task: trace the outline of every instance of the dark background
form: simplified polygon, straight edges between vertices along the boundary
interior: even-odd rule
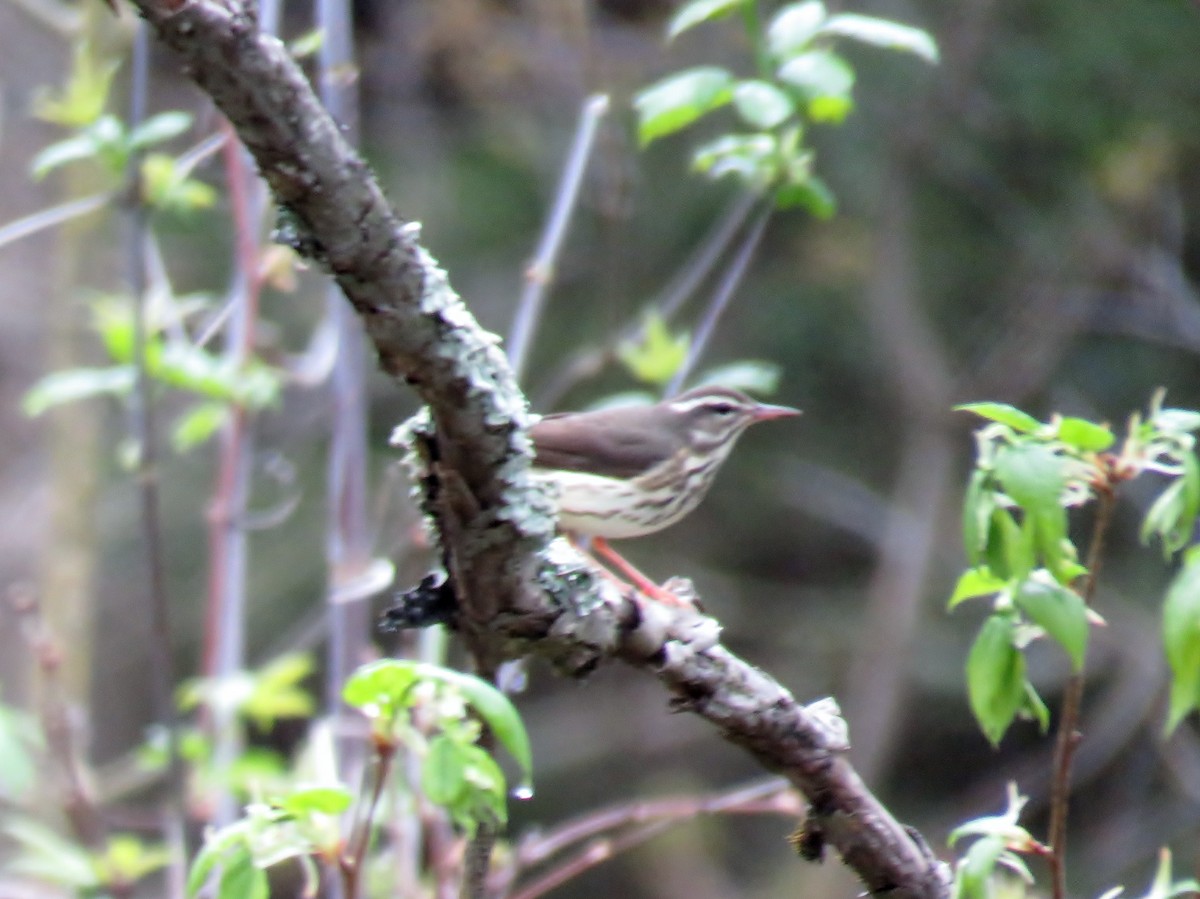
[[[983,398],[1014,403],[1042,418],[1055,411],[1109,420],[1118,428],[1163,385],[1171,405],[1200,406],[1200,302],[1194,285],[1200,261],[1200,10],[1171,0],[927,1],[852,7],[928,28],[942,49],[941,65],[854,46],[858,107],[842,128],[814,128],[818,172],[840,198],[839,215],[824,223],[798,213],[779,214],[700,368],[741,359],[773,359],[783,371],[775,401],[804,407],[805,417],[750,431],[700,510],[675,528],[624,547],[650,574],[691,576],[732,649],[773,674],[804,700],[835,694],[848,716],[855,763],[900,819],[920,827],[938,853],[956,822],[1001,809],[1008,779],[1030,795],[1030,826],[1043,833],[1051,744],[1028,723],[1016,726],[997,753],[981,737],[967,709],[961,667],[984,607],[944,608],[963,560],[957,518],[974,423],[950,406]],[[402,216],[423,222],[425,241],[485,327],[505,334],[585,95],[602,90],[613,97],[525,380],[531,397],[547,394],[566,360],[625,326],[676,273],[734,197],[734,187],[687,174],[687,153],[707,128],[636,151],[629,95],[663,73],[699,61],[745,69],[746,48],[732,24],[708,25],[665,47],[666,2],[399,0],[359,4],[363,147]],[[111,761],[137,741],[150,716],[136,496],[113,451],[126,425],[116,405],[78,405],[32,423],[19,413],[20,395],[56,362],[64,341],[94,355],[79,298],[121,285],[118,234],[99,226],[82,238],[44,234],[0,253],[0,587],[22,581],[96,601],[95,647],[71,655],[72,682],[94,698],[88,716],[94,758]],[[1070,845],[1075,896],[1146,883],[1159,845],[1171,846],[1184,873],[1196,863],[1200,752],[1194,721],[1162,740],[1165,676],[1158,611],[1169,568],[1136,538],[1150,485],[1133,484],[1122,495],[1097,603],[1109,626],[1094,631]],[[763,773],[701,722],[671,713],[652,679],[616,666],[570,683],[534,666],[531,690],[518,701],[533,736],[538,795],[514,808],[514,833],[612,801],[731,786]],[[785,843],[787,820],[698,820],[570,884],[561,895],[665,897],[850,896],[857,888],[845,874],[796,862]],[[305,621],[320,620],[325,395],[296,388],[255,426],[263,463],[280,453],[299,468],[295,514],[252,539],[251,646],[255,661],[302,641]],[[0,5],[0,222],[86,190],[62,177],[32,185],[27,160],[59,133],[28,116],[35,87],[61,81],[68,45],[13,4]],[[165,461],[168,563],[185,665],[194,670],[206,566],[204,512],[213,474],[210,451]],[[377,375],[371,385],[372,485],[390,504],[377,549],[400,562],[401,582],[416,581],[427,562],[412,549],[386,436],[413,408],[413,397]],[[178,292],[223,288],[231,237],[224,206],[165,230],[166,257]],[[266,296],[276,347],[295,350],[321,312],[320,279],[310,274],[297,293]],[[10,703],[28,696],[28,656],[7,623],[0,633],[0,674]],[[554,408],[575,408],[635,384],[619,364],[573,386]],[[170,59],[159,58],[153,105],[203,108]],[[1038,645],[1030,654],[1035,681],[1053,710],[1067,667],[1060,651]],[[674,324],[692,328],[707,298],[699,296]],[[286,26],[293,36],[309,27],[298,7]],[[92,627],[83,612],[60,627]],[[1081,514],[1074,535],[1083,542],[1090,520]],[[261,504],[278,498],[263,478]]]

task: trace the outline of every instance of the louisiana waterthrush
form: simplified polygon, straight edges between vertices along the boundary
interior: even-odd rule
[[[551,484],[556,491],[560,526],[567,532],[592,538],[592,548],[609,559],[644,592],[660,600],[676,601],[673,595],[654,584],[608,546],[607,540],[641,536],[666,528],[691,512],[705,496],[717,471],[744,430],[755,422],[801,414],[796,408],[759,403],[736,390],[720,387],[701,387],[657,404],[548,415],[532,426],[530,434],[535,449],[534,476]]]

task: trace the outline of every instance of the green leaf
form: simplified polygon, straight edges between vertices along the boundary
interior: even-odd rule
[[[826,220],[832,217],[837,211],[837,199],[826,184],[816,176],[811,175],[802,181],[796,181],[785,184],[776,189],[773,198],[774,205],[780,210],[800,207],[806,209],[817,219]]]
[[[444,807],[450,806],[458,800],[466,785],[464,770],[464,761],[461,745],[443,735],[438,735],[429,741],[428,750],[421,764],[421,790],[431,802]]]
[[[16,804],[25,801],[36,789],[37,767],[35,763],[35,751],[42,748],[41,730],[32,716],[21,710],[5,705],[0,705],[0,801]]]
[[[997,577],[1016,580],[1024,579],[1034,567],[1034,555],[1028,531],[1018,525],[1010,512],[1003,508],[993,507],[990,518],[983,558],[990,569]]]
[[[43,93],[34,99],[34,115],[43,120],[66,127],[74,128],[85,127],[101,116],[108,98],[112,80],[121,63],[119,58],[98,58],[93,54],[91,44],[85,40],[75,42],[71,71],[66,85],[54,95]]]
[[[314,28],[304,33],[288,43],[288,50],[293,59],[300,60],[315,56],[325,44],[326,36],[325,30],[321,28]]]
[[[163,112],[150,117],[130,133],[128,139],[130,147],[134,149],[144,149],[150,146],[167,141],[186,132],[191,126],[193,118],[190,113],[176,110]]]
[[[1008,404],[988,402],[961,404],[954,407],[955,411],[967,411],[989,420],[1003,424],[1018,432],[1031,433],[1041,427],[1041,423],[1024,412]]]
[[[216,895],[218,899],[269,899],[269,885],[266,873],[255,864],[249,850],[245,846],[225,855]]]
[[[1036,842],[1028,831],[1019,824],[1020,816],[1029,799],[1020,793],[1015,783],[1010,781],[1008,785],[1006,810],[1001,814],[980,817],[967,821],[953,829],[947,838],[947,844],[952,847],[963,838],[971,836],[993,836],[1002,840],[1007,846],[1022,847],[1031,846]]]
[[[148,845],[134,835],[117,833],[110,836],[107,841],[103,853],[97,860],[106,882],[114,882],[133,883],[153,872],[164,868],[170,863],[171,855],[164,845]]]
[[[990,881],[1000,857],[1005,853],[1005,842],[998,837],[988,836],[975,841],[957,867],[955,899],[991,899],[992,893]]]
[[[988,484],[989,473],[976,469],[969,479],[964,495],[962,523],[963,543],[968,563],[978,568],[983,560],[983,554],[988,544],[988,535],[992,512],[995,507],[995,496]]]
[[[646,315],[640,340],[623,342],[618,348],[618,356],[636,379],[645,383],[661,386],[669,382],[685,361],[690,344],[690,336],[685,332],[677,336],[671,334],[664,319],[657,312]]]
[[[1160,410],[1153,418],[1154,425],[1162,431],[1176,433],[1189,433],[1200,429],[1200,412],[1190,410],[1169,408]]]
[[[992,615],[985,622],[969,653],[966,665],[967,686],[971,708],[987,739],[994,745],[998,744],[1018,711],[1022,708],[1026,694],[1025,658],[1015,646],[1015,621],[1010,615]]]
[[[180,341],[158,344],[153,355],[148,354],[148,367],[154,376],[170,386],[202,395],[212,399],[229,399],[255,407],[266,405],[278,394],[278,375],[263,366],[231,364],[230,360],[210,352],[202,347]]]
[[[851,93],[855,78],[853,69],[836,53],[823,49],[813,49],[791,58],[781,66],[777,73],[779,78],[799,91],[806,98],[808,115],[816,122],[840,122],[852,108]]]
[[[948,603],[948,609],[952,609],[965,600],[992,595],[1001,591],[1007,586],[1007,581],[992,574],[987,567],[975,567],[967,570],[959,578],[954,591]]]
[[[184,453],[206,442],[228,421],[232,410],[229,405],[217,401],[196,403],[176,422],[171,432],[171,444],[177,452]]]
[[[11,817],[3,821],[2,831],[21,848],[19,853],[6,861],[5,868],[13,872],[42,879],[52,884],[83,890],[92,890],[99,886],[99,878],[90,853],[85,847],[63,837],[42,823],[29,818]]]
[[[197,209],[209,208],[216,203],[217,192],[208,185],[187,176],[187,172],[174,157],[160,153],[151,153],[146,156],[141,165],[142,193],[146,202],[155,209],[186,215]]]
[[[644,146],[656,139],[677,132],[706,114],[730,102],[735,78],[728,72],[718,67],[707,66],[690,69],[673,74],[638,93],[634,100],[639,119],[639,141]]]
[[[1059,505],[1054,505],[1027,512],[1025,517],[1024,526],[1032,531],[1032,543],[1046,568],[1062,583],[1070,583],[1063,576],[1065,563],[1075,562],[1073,550],[1070,546],[1067,537],[1067,529],[1068,523],[1066,509]]]
[[[772,129],[795,113],[795,103],[789,95],[771,83],[760,80],[746,80],[738,82],[734,88],[733,101],[735,108],[744,121],[753,127],[763,129]]]
[[[431,680],[451,687],[460,693],[519,765],[522,773],[522,790],[528,789],[532,766],[532,755],[527,733],[516,709],[508,698],[488,682],[472,675],[439,666],[406,660],[388,659],[361,666],[348,680],[343,690],[343,698],[348,704],[361,710],[371,718],[391,715],[412,702],[412,685],[419,681]]]
[[[781,371],[779,364],[764,360],[743,360],[705,370],[696,380],[696,386],[709,385],[722,385],[755,394],[769,396],[777,392]]]
[[[384,659],[359,667],[349,678],[343,688],[342,697],[347,704],[360,710],[369,717],[391,718],[398,709],[408,707],[412,700],[411,687],[419,680],[414,663],[403,660]]]
[[[32,158],[30,165],[30,171],[33,179],[39,181],[52,171],[70,163],[85,159],[89,159],[98,155],[99,148],[92,136],[83,133],[46,146]]]
[[[1180,478],[1168,485],[1152,503],[1143,520],[1140,532],[1140,540],[1147,545],[1153,536],[1158,535],[1163,542],[1164,558],[1168,558],[1181,547],[1172,547],[1171,533],[1176,532],[1183,508],[1183,497],[1184,481]]]
[[[930,63],[937,63],[939,58],[937,45],[929,33],[921,29],[884,19],[851,13],[833,15],[819,30],[821,34],[836,35],[872,45],[914,54]]]
[[[995,472],[1007,495],[1026,511],[1033,512],[1053,508],[1061,508],[1060,501],[1066,482],[1065,466],[1066,460],[1044,445],[1027,443],[1001,447],[997,454],[995,462]]]
[[[1168,587],[1163,610],[1163,624],[1164,644],[1171,673],[1171,688],[1166,730],[1169,735],[1193,709],[1200,707],[1200,548],[1192,548],[1185,554],[1185,562]]]
[[[767,39],[770,52],[782,62],[807,48],[826,20],[827,12],[824,4],[818,0],[808,0],[783,6],[774,16],[767,29]]]
[[[1174,881],[1172,877],[1172,866],[1170,850],[1163,846],[1159,853],[1159,861],[1150,890],[1140,899],[1172,899],[1183,896],[1193,896],[1200,891],[1200,883],[1190,877],[1180,881]]]
[[[212,872],[230,847],[231,842],[227,835],[230,832],[226,829],[213,834],[208,835],[191,863],[186,885],[186,896],[193,897],[205,887]]]
[[[1197,518],[1200,514],[1200,462],[1193,451],[1184,452],[1181,459],[1182,471],[1180,478],[1183,484],[1181,510],[1173,536],[1172,545],[1174,550],[1182,549],[1191,539],[1196,527]]]
[[[132,366],[124,365],[107,368],[82,368],[65,370],[52,373],[40,380],[26,393],[22,404],[24,412],[31,417],[39,416],[52,407],[66,403],[101,395],[124,396],[132,389],[136,375]]]
[[[701,23],[723,17],[746,4],[752,0],[692,0],[680,7],[672,17],[667,30],[668,40],[673,39],[683,32]]]
[[[428,676],[437,678],[456,687],[485,722],[499,741],[520,766],[522,777],[518,790],[528,791],[532,769],[532,755],[528,735],[519,714],[508,697],[491,684],[477,677],[450,669],[420,663],[418,669]]]
[[[1025,694],[1021,709],[1022,713],[1036,722],[1040,733],[1044,734],[1049,731],[1050,721],[1050,711],[1031,683],[1026,679],[1025,688]]]
[[[1084,452],[1101,452],[1109,448],[1115,441],[1115,436],[1107,425],[1101,425],[1081,418],[1065,417],[1058,422],[1057,437],[1064,443]]]
[[[274,800],[278,806],[295,817],[303,818],[315,813],[325,815],[338,815],[350,807],[354,797],[342,786],[313,786],[298,789]]]
[[[301,682],[311,674],[313,663],[310,657],[302,653],[288,653],[273,660],[263,668],[253,673],[251,677],[251,688],[240,708],[241,714],[253,721],[260,729],[269,730],[279,718],[308,718],[315,712],[315,701],[309,692],[303,688]]]
[[[121,174],[128,159],[130,150],[124,124],[113,115],[102,115],[75,135],[65,140],[48,146],[35,156],[31,164],[31,171],[34,178],[39,180],[51,171],[66,164],[86,159],[94,159],[115,175]]]
[[[1013,595],[1014,603],[1024,614],[1064,648],[1071,660],[1073,668],[1077,673],[1082,670],[1089,634],[1086,605],[1081,597],[1074,591],[1047,577],[1039,577],[1036,573],[1020,584]]]
[[[725,134],[698,147],[693,155],[693,168],[715,180],[726,175],[733,175],[753,188],[761,190],[777,178],[780,164],[777,141],[774,135],[766,133],[751,134]]]
[[[1165,488],[1152,504],[1143,521],[1140,534],[1143,543],[1148,543],[1152,535],[1158,535],[1162,543],[1165,558],[1169,558],[1191,543],[1200,509],[1200,466],[1194,453],[1187,450],[1180,459],[1182,471],[1175,481]]]

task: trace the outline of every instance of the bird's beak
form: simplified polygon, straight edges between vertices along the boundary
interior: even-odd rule
[[[802,413],[800,409],[779,405],[759,404],[753,414],[753,422],[764,421],[778,418],[798,416]]]

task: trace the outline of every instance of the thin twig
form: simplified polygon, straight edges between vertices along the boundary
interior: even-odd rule
[[[758,195],[748,190],[738,194],[695,250],[646,308],[655,310],[665,320],[669,321],[691,297],[709,275],[739,231],[758,200]],[[613,358],[616,347],[626,341],[635,339],[643,326],[644,312],[640,311],[635,318],[616,330],[604,343],[579,351],[547,379],[534,398],[534,408],[550,409],[580,381],[596,374]]]
[[[740,283],[759,244],[773,210],[768,204],[763,206],[743,240],[714,294],[689,347],[687,357],[668,385],[666,395],[671,396],[677,393],[695,368],[715,330],[716,325]]]
[[[0,248],[39,232],[68,222],[104,208],[115,197],[110,190],[50,207],[16,220],[12,221],[0,228]]]
[[[510,896],[510,899],[537,899],[588,870],[609,860],[621,853],[644,843],[669,829],[676,822],[671,820],[658,820],[649,822],[618,837],[597,839],[562,865],[552,870]]]
[[[64,652],[42,616],[36,595],[29,589],[14,586],[8,590],[7,601],[18,617],[21,635],[32,654],[41,677],[38,711],[41,727],[46,739],[47,757],[58,768],[64,787],[63,813],[75,839],[84,845],[97,850],[106,838],[106,829],[87,778],[83,775],[83,767],[77,743],[77,732],[60,674]]]
[[[1053,899],[1067,899],[1065,861],[1067,830],[1067,819],[1071,788],[1071,768],[1074,755],[1081,738],[1078,728],[1084,688],[1083,671],[1070,675],[1064,691],[1054,752],[1049,831],[1049,842],[1052,852],[1049,858]],[[1111,481],[1107,481],[1097,489],[1098,502],[1087,562],[1088,573],[1082,596],[1086,604],[1091,605],[1095,595],[1107,535],[1111,521],[1115,498]]]
[[[366,654],[370,630],[369,591],[350,588],[365,581],[370,566],[373,537],[370,517],[367,476],[368,472],[366,358],[363,336],[355,315],[332,282],[326,287],[326,318],[333,328],[337,350],[328,383],[332,401],[327,479],[326,556],[327,569],[326,618],[328,626],[328,659],[325,689],[326,712],[333,724],[338,777],[345,782],[352,781],[364,758],[362,719],[340,698],[343,685]],[[339,124],[347,141],[357,144],[359,107],[351,10],[347,0],[315,0],[316,22],[323,35],[320,53],[320,95],[327,110]]]
[[[683,797],[626,804],[588,815],[567,824],[551,835],[527,839],[518,850],[518,863],[528,867],[585,840],[591,841],[586,847],[562,863],[512,894],[511,899],[536,899],[587,870],[672,828],[703,814],[775,814],[795,817],[802,813],[803,806],[795,792],[785,780],[779,778],[740,788],[699,797]],[[609,837],[600,835],[623,828],[625,832]]]
[[[150,658],[156,716],[165,730],[168,762],[167,826],[163,827],[166,834],[186,835],[186,778],[179,743],[179,712],[174,702],[175,664],[174,641],[167,590],[157,466],[157,440],[153,391],[147,362],[148,334],[147,246],[149,239],[149,212],[140,194],[141,153],[133,153],[128,166],[129,276],[135,304],[134,327],[135,400],[133,406],[133,428],[139,451],[137,467],[140,507],[140,520],[145,557],[151,632]],[[130,124],[133,128],[145,119],[149,71],[149,33],[144,23],[139,23],[133,47]],[[170,895],[182,897],[188,846],[184,839],[170,869]]]
[[[364,792],[369,798],[366,803],[358,802],[359,811],[347,843],[348,851],[341,860],[343,899],[356,899],[366,860],[366,854],[369,847],[372,823],[390,772],[395,753],[395,747],[381,742],[375,742],[373,755],[363,774]]]
[[[759,204],[761,197],[756,191],[744,190],[736,195],[714,226],[672,279],[659,293],[653,304],[663,317],[669,319],[686,303],[715,268],[718,261],[735,238],[753,209]]]
[[[525,283],[508,339],[508,358],[515,376],[519,381],[527,363],[530,348],[541,314],[547,289],[552,280],[559,251],[567,232],[571,216],[576,206],[583,175],[593,147],[599,122],[609,107],[608,95],[595,94],[587,98],[582,109],[574,140],[563,171],[552,210],[533,260],[526,270]]]
[[[252,452],[251,419],[245,407],[234,405],[220,434],[217,483],[209,519],[210,556],[208,609],[205,644],[205,675],[219,679],[230,677],[245,668],[245,620],[248,547],[244,523],[248,499]],[[222,146],[235,239],[234,274],[230,295],[235,312],[228,321],[225,355],[233,365],[242,365],[252,353],[261,279],[257,266],[258,252],[256,225],[262,204],[240,143],[230,140]],[[210,710],[215,743],[214,759],[217,770],[228,770],[241,748],[233,709],[221,707]],[[218,798],[215,824],[230,823],[236,813],[233,797],[227,792]]]
[[[633,824],[659,819],[682,819],[704,814],[775,811],[781,814],[798,814],[803,810],[794,788],[783,778],[772,779],[700,796],[686,796],[624,803],[599,810],[566,822],[548,833],[531,835],[522,840],[516,851],[518,863],[523,867],[532,867],[586,839]]]

